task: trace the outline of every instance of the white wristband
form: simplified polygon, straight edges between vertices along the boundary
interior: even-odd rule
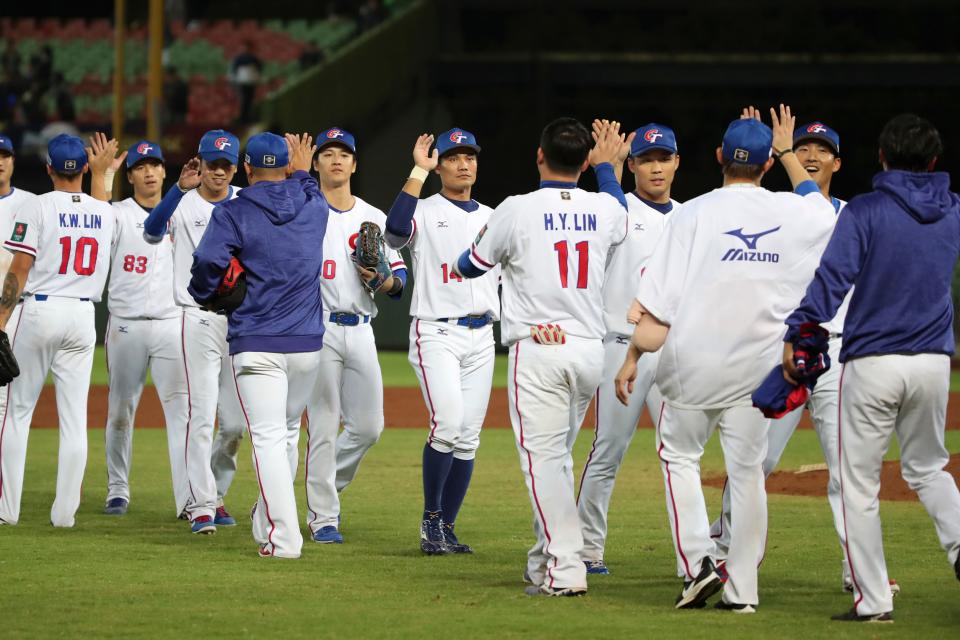
[[[109,195],[112,193],[114,178],[116,172],[114,170],[107,168],[104,174],[103,183],[105,192]]]
[[[430,172],[418,166],[415,166],[412,170],[407,179],[412,179],[425,183],[426,180]]]

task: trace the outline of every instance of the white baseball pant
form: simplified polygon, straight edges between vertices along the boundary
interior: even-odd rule
[[[839,443],[841,495],[848,557],[854,589],[854,607],[859,615],[868,615],[892,611],[893,601],[884,557],[879,505],[880,478],[883,459],[892,435],[896,433],[900,448],[902,477],[918,497],[933,521],[940,542],[952,566],[960,552],[960,492],[954,479],[944,468],[950,457],[943,443],[950,376],[950,357],[940,354],[867,356],[846,362],[841,373]]]
[[[353,326],[344,326],[326,322],[323,347],[319,354],[319,375],[316,393],[312,396],[308,410],[308,442],[305,460],[305,481],[307,501],[307,523],[313,533],[327,525],[336,526],[339,513],[339,500],[336,495],[352,481],[365,454],[378,440],[384,427],[382,378],[372,326],[367,322]],[[343,429],[337,436],[342,419]]]
[[[111,316],[107,326],[105,345],[109,382],[108,414],[105,432],[105,444],[108,481],[107,502],[114,498],[130,499],[129,479],[131,463],[134,421],[149,367],[164,413],[176,514],[180,514],[185,507],[189,497],[184,460],[188,405],[180,336],[181,320],[177,317],[158,319],[134,319]]]
[[[536,544],[528,551],[527,574],[535,584],[558,588],[587,588],[586,569],[580,557],[583,541],[574,493],[572,448],[585,413],[602,374],[603,348],[601,341],[568,335],[563,345],[540,345],[529,339],[520,340],[511,347],[508,360],[508,403],[520,460],[533,510]]]
[[[261,545],[261,555],[297,559],[301,554],[303,538],[299,528],[291,465],[288,424],[301,416],[316,385],[318,373],[317,352],[280,353],[242,352],[231,357],[236,392],[251,440],[253,463],[258,482],[259,494],[253,517],[252,533],[256,542]]]
[[[6,387],[7,407],[0,433],[0,519],[9,525],[18,523],[28,434],[33,413],[48,372],[52,370],[55,385],[60,434],[56,494],[49,518],[54,527],[73,527],[81,498],[81,490],[87,457],[87,403],[96,337],[93,303],[77,299],[50,296],[42,302],[30,297],[20,304],[18,325],[10,340],[22,374]]]
[[[469,460],[475,458],[491,391],[495,355],[492,325],[474,329],[444,322],[415,319],[411,325],[408,358],[418,378],[430,416],[430,430],[428,441],[433,449],[442,453],[452,452],[455,459]]]
[[[842,552],[842,572],[844,585],[850,584],[849,569],[846,556],[840,499],[839,474],[839,449],[837,445],[837,431],[840,371],[839,352],[842,345],[840,337],[830,341],[829,353],[832,364],[831,368],[819,378],[806,406],[809,411],[820,442],[828,472],[827,495]],[[802,417],[803,409],[799,408],[779,419],[772,420],[767,437],[768,447],[763,469],[766,478],[776,469],[789,441]],[[730,493],[725,483],[722,498],[722,515],[711,524],[711,534],[717,546],[717,556],[720,560],[726,557],[730,539]]]
[[[731,493],[731,541],[726,564],[729,577],[724,587],[726,602],[758,605],[758,565],[762,556],[767,527],[767,504],[762,464],[766,454],[766,431],[770,422],[760,411],[748,405],[706,410],[677,408],[665,401],[661,407],[657,431],[657,448],[665,483],[666,504],[680,572],[690,581],[697,576],[705,559],[715,557],[715,545],[710,535],[710,528],[700,476],[700,461],[706,443],[718,427]]]
[[[627,407],[621,404],[615,394],[615,378],[623,363],[629,346],[629,336],[611,335],[605,338],[602,380],[595,394],[595,411],[596,419],[593,443],[581,477],[577,502],[584,544],[581,556],[584,561],[603,561],[609,508],[616,476],[634,434],[645,403],[653,420],[658,416],[661,402],[660,394],[654,383],[660,353],[645,354],[639,359],[637,379]]]
[[[181,339],[189,407],[186,435],[185,463],[190,497],[186,509],[191,520],[204,516],[214,516],[218,503],[218,496],[223,497],[214,475],[217,470],[231,480],[236,468],[236,450],[242,435],[245,422],[237,397],[236,386],[232,376],[226,339],[227,317],[194,307],[183,307],[181,322]],[[215,444],[213,440],[215,416],[220,420]]]

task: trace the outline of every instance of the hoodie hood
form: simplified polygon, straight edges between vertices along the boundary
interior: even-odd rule
[[[257,205],[274,225],[283,225],[295,219],[306,203],[308,199],[299,180],[286,179],[281,181],[262,181],[241,190],[238,196]]]
[[[949,174],[945,172],[916,173],[890,169],[874,176],[873,185],[875,189],[888,195],[892,198],[915,219],[922,223],[936,222],[949,214],[956,215],[960,214],[960,199],[949,190],[950,184]]]

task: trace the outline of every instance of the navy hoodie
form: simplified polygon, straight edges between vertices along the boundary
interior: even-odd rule
[[[873,180],[874,191],[853,198],[839,215],[835,229],[801,305],[787,319],[787,339],[791,341],[803,322],[824,323],[833,317],[850,287],[855,286],[844,325],[840,361],[871,355],[935,353],[953,355],[954,347],[951,284],[954,266],[960,253],[960,198],[949,190],[950,182],[948,173],[914,173],[890,170],[877,174]]]
[[[245,269],[247,281],[247,294],[241,305],[229,315],[228,340],[231,354],[250,351],[280,353],[308,352],[321,349],[324,331],[320,279],[323,257],[322,248],[329,212],[327,203],[314,179],[307,172],[299,171],[284,181],[262,181],[240,191],[238,197],[216,207],[194,255],[189,293],[202,305],[213,297],[232,256],[236,256]]]

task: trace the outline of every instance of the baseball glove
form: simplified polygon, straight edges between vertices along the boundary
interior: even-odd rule
[[[366,220],[360,227],[354,253],[354,260],[356,264],[366,270],[366,274],[374,273],[373,277],[368,279],[365,275],[361,277],[365,287],[371,292],[377,292],[391,276],[392,272],[386,257],[384,242],[381,230],[377,224]]]
[[[4,331],[0,331],[0,386],[4,386],[20,375],[20,369],[9,342],[7,335]]]
[[[237,309],[244,300],[247,288],[245,270],[237,258],[232,257],[214,298],[207,303],[206,308],[212,311],[229,313]]]

